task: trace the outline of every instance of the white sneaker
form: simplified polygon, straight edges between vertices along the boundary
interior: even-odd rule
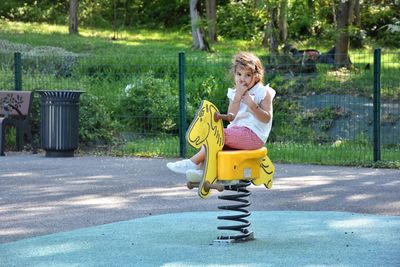
[[[201,182],[203,179],[203,175],[204,171],[200,169],[191,169],[186,172],[186,175],[187,181],[192,182]]]
[[[188,170],[197,169],[200,167],[194,163],[189,159],[184,159],[186,160],[183,160],[175,162],[170,162],[166,165],[171,171],[182,174],[185,174]]]

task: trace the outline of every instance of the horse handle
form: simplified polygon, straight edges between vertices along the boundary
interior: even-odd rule
[[[214,113],[214,119],[216,122],[221,119],[229,122],[233,121],[235,117],[235,114],[231,113],[227,114],[220,114],[219,112],[215,112],[217,113]]]

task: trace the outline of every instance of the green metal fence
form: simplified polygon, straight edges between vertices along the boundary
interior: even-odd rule
[[[95,145],[108,143],[101,140],[103,136],[111,135],[120,137],[120,151],[137,155],[160,156],[187,156],[194,152],[186,143],[184,139],[186,129],[202,99],[207,99],[215,103],[225,113],[228,105],[226,97],[227,88],[232,86],[232,80],[229,73],[231,57],[219,57],[213,54],[151,55],[113,55],[97,57],[69,53],[59,54],[0,53],[0,90],[10,90],[77,89],[86,91],[81,102],[81,143]],[[284,56],[274,58],[262,57],[266,70],[265,82],[277,90],[277,95],[274,104],[274,117],[273,128],[267,144],[271,158],[276,162],[298,162],[332,164],[367,164],[376,161],[400,161],[400,53],[383,53],[378,49],[373,53],[351,53],[352,69],[337,68],[327,60],[322,63],[302,60],[294,61]],[[34,113],[34,121],[37,126],[39,116],[37,107]],[[98,128],[104,128],[106,132],[101,132]],[[106,119],[108,124],[102,124]]]
[[[381,53],[380,49],[376,49],[373,53],[352,53],[350,57],[352,64],[352,69],[336,68],[333,64],[321,63],[317,61],[304,63],[304,61],[292,62],[283,56],[273,59],[265,57],[263,61],[266,68],[265,83],[269,83],[277,92],[277,96],[274,102],[274,116],[273,129],[267,144],[270,150],[271,156],[275,161],[333,164],[366,164],[376,161],[400,161],[400,155],[400,75],[399,53]],[[198,60],[187,57],[185,79],[191,81],[198,81],[189,77],[199,74],[199,69],[207,72],[207,78],[200,83],[186,82],[186,91],[200,93],[205,90],[211,90],[205,95],[218,105],[222,111],[226,111],[228,104],[225,97],[226,89],[233,84],[227,75],[229,68],[229,58],[213,58]]]

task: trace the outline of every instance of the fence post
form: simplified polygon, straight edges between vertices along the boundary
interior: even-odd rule
[[[185,89],[184,81],[185,61],[185,56],[184,52],[180,52],[179,55],[179,141],[180,157],[185,157],[186,153],[186,137],[185,139],[186,131],[186,111],[185,106],[186,102]]]
[[[14,68],[15,74],[14,72],[15,78],[15,90],[18,91],[22,91],[22,79],[21,62],[21,53],[19,52],[15,52],[14,55]]]
[[[381,96],[380,98],[381,90],[380,86],[381,66],[381,49],[374,49],[374,69],[373,92],[373,158],[374,162],[381,160],[381,138],[380,133],[381,129],[380,124],[380,120]]]

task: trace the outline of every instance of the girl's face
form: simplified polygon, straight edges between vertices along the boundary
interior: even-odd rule
[[[237,87],[242,86],[246,87],[248,89],[253,87],[256,82],[256,77],[251,70],[241,67],[237,67],[235,71],[235,76],[234,74],[235,82],[235,83]]]

